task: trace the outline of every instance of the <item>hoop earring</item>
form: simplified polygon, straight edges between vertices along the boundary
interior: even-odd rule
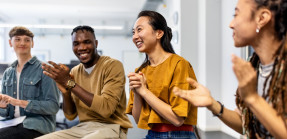
[[[258,28],[256,28],[256,33],[259,33],[260,31],[260,29]]]

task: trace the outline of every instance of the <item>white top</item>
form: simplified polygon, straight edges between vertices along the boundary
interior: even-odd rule
[[[89,68],[85,68],[84,66],[85,71],[89,74],[91,73],[96,65],[95,63],[95,65]]]
[[[19,101],[19,81],[20,75],[21,73],[17,71],[17,98]],[[19,106],[15,106],[15,111],[14,116],[15,118],[20,117],[20,110]]]
[[[259,67],[259,71],[258,82],[257,91],[260,96],[264,95],[263,94],[263,92],[264,84],[267,78],[270,74],[273,68],[274,63],[270,63],[272,64],[264,65],[260,64]],[[270,81],[271,81],[271,77],[270,77],[267,82],[265,89],[265,92],[268,93],[267,90],[268,92]]]

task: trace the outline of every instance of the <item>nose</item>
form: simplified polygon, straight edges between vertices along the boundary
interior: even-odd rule
[[[80,42],[78,49],[79,50],[85,50],[87,48],[85,44],[81,43]]]
[[[20,42],[21,45],[23,45],[27,42],[25,40],[21,39]]]
[[[136,43],[136,41],[139,37],[137,33],[135,32],[133,35],[133,42]]]
[[[232,19],[229,25],[230,28],[233,29],[234,29],[234,19]]]

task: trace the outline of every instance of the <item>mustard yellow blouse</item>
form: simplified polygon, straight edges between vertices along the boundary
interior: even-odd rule
[[[186,82],[186,78],[188,77],[196,79],[193,69],[189,62],[183,58],[175,54],[173,54],[162,63],[154,67],[148,66],[142,69],[142,71],[146,77],[148,89],[161,100],[170,105],[174,113],[181,117],[185,118],[184,124],[191,125],[197,125],[197,108],[181,98],[175,96],[172,90],[174,86],[178,87],[182,89],[188,90],[192,89],[190,85]],[[144,129],[148,130],[152,128],[153,123],[166,123],[171,124],[159,115],[143,100],[143,105],[139,119],[138,123],[138,127]],[[130,91],[130,96],[127,108],[125,112],[131,115],[134,101],[134,95],[132,91]]]

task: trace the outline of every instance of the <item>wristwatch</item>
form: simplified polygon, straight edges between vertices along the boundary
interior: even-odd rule
[[[66,90],[70,90],[76,86],[76,84],[74,80],[72,79],[68,80],[68,81],[66,85],[67,86]]]

